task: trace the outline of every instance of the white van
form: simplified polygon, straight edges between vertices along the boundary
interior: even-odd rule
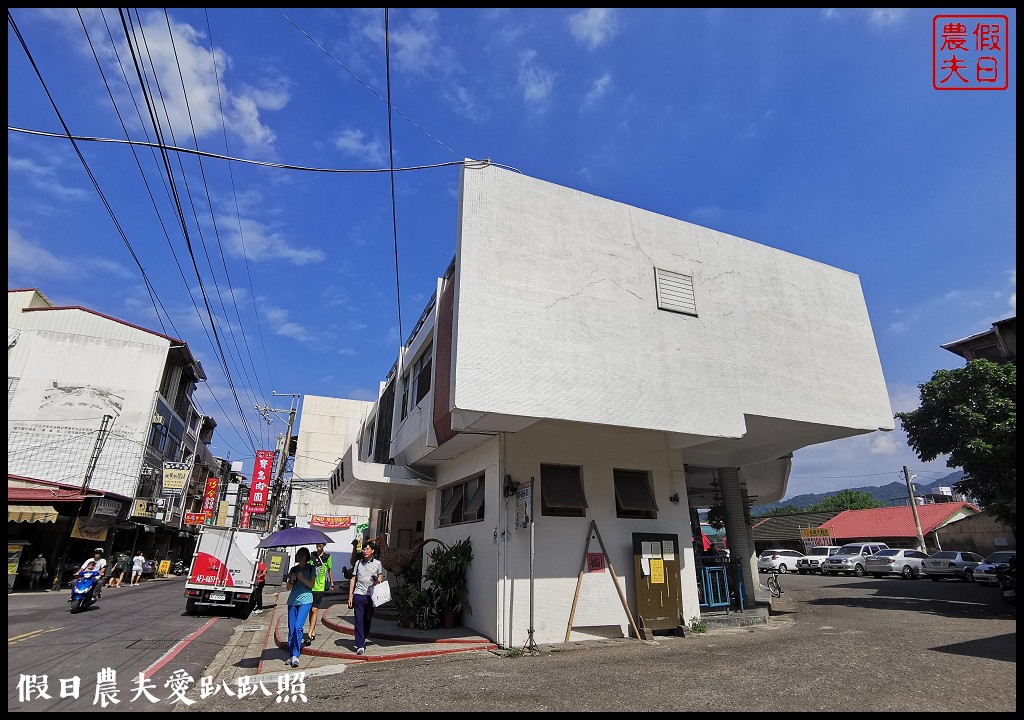
[[[830,546],[818,546],[810,548],[805,556],[797,561],[796,566],[797,572],[801,574],[821,572],[822,566],[826,558],[837,553],[840,549],[840,546]]]

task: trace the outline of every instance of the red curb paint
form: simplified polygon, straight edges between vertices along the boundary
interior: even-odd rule
[[[158,670],[169,662],[187,646],[192,641],[209,628],[219,618],[212,618],[200,628],[189,635],[178,643],[162,657],[159,659],[144,672],[144,678],[148,679]]]

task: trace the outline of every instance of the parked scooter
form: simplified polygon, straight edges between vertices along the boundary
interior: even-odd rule
[[[184,575],[187,569],[184,564],[183,561],[179,559],[172,566],[170,572],[177,576]]]
[[[1012,556],[1007,565],[998,567],[996,571],[996,575],[999,587],[1004,599],[1011,604],[1015,604],[1016,593],[1015,592],[1016,558]]]
[[[91,605],[95,603],[97,586],[99,576],[99,572],[95,571],[86,571],[81,573],[77,579],[73,582],[70,601],[71,605],[70,611],[72,614],[80,612],[86,609]]]

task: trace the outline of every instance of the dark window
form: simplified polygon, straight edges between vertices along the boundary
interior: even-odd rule
[[[432,369],[432,345],[428,346],[417,361],[414,367],[415,387],[415,398],[414,405],[418,405],[419,403],[431,389]]]
[[[542,515],[552,516],[585,517],[587,506],[581,476],[580,467],[576,466],[552,465],[541,465],[541,487]]]
[[[658,508],[653,496],[650,485],[649,474],[643,471],[619,470],[614,471],[614,484],[617,518],[656,519]]]
[[[408,413],[408,403],[409,391],[410,375],[407,371],[402,378],[402,384],[403,388],[401,401],[400,414],[400,420],[404,420]]]
[[[482,521],[484,518],[485,478],[482,474],[473,478],[453,484],[441,489],[439,521],[439,527],[443,527],[463,523]]]

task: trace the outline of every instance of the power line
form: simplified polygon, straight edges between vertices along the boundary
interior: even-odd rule
[[[354,79],[365,87],[379,99],[387,104],[390,116],[392,108],[407,121],[458,158],[460,155],[447,145],[431,134],[391,104],[390,99],[390,88],[388,92],[388,99],[381,97],[379,93],[353,73],[348,67],[334,56],[293,21],[278,8],[278,12],[290,23],[305,36],[325,54],[350,74]],[[387,35],[387,10],[385,10],[385,35]]]
[[[504,168],[521,174],[520,170],[511,166],[493,162],[490,158],[479,160],[471,159],[404,167],[366,168],[329,168],[261,161],[171,145],[160,142],[151,142],[92,136],[84,136],[30,129],[9,125],[7,129],[12,132],[52,138],[71,139],[81,142],[93,142],[113,144],[126,144],[152,147],[163,150],[266,167],[309,172],[341,174],[355,174],[401,172],[434,169],[453,166],[464,166],[470,169],[481,169],[491,166]]]
[[[399,263],[397,229],[397,219],[395,193],[394,164],[391,100],[389,33],[389,9],[385,8],[384,22],[385,26],[385,44],[388,121],[389,160],[391,168],[390,178],[391,196],[391,205],[393,221],[393,231],[398,319],[399,339],[404,338],[402,326],[400,286],[399,277]]]

